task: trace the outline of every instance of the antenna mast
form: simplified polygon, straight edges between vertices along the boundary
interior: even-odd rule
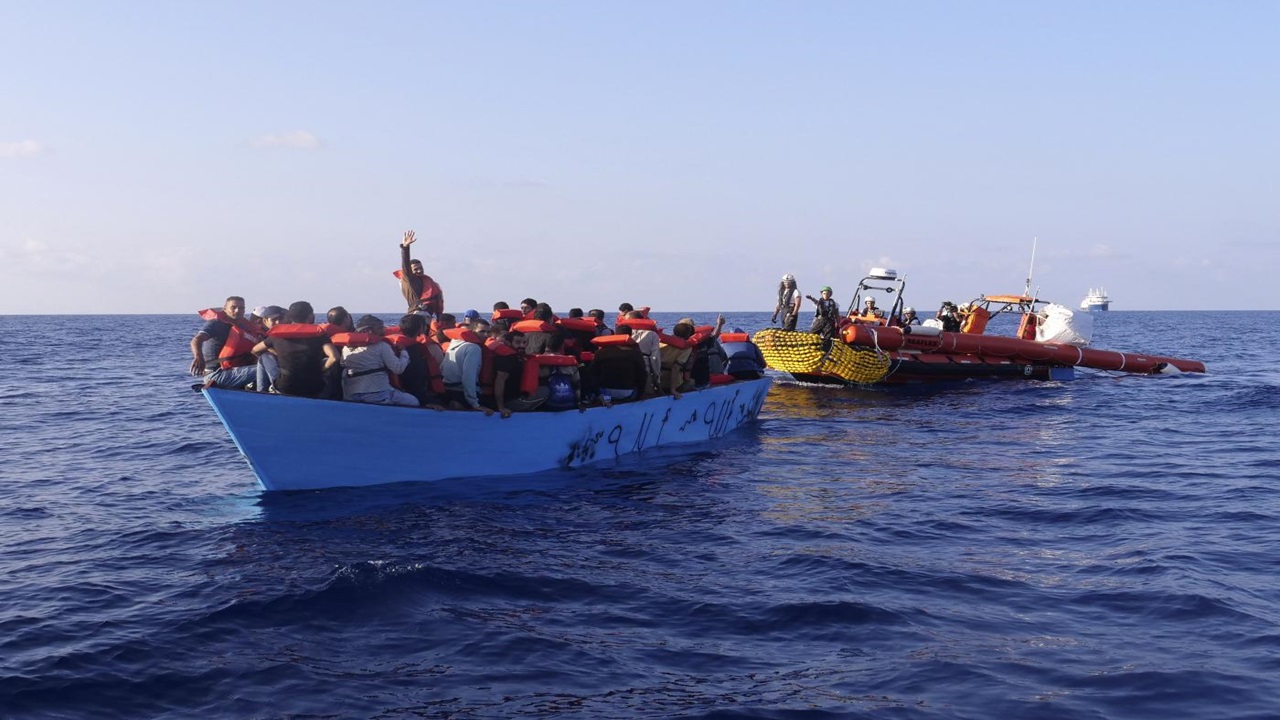
[[[1024,296],[1031,297],[1032,276],[1033,276],[1035,252],[1036,252],[1037,237],[1033,237],[1033,248],[1031,257],[1031,261],[1026,280],[1026,285],[1024,291]]]

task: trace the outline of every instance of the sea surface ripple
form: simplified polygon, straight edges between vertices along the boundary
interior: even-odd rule
[[[183,375],[194,316],[0,317],[0,467],[0,718],[284,717],[597,718],[1276,718],[1280,712],[1280,445],[1274,436],[1280,424],[1280,312],[1112,312],[1096,316],[1095,346],[1203,359],[1211,374],[1152,378],[1083,371],[1073,382],[973,382],[918,388],[845,390],[778,382],[758,423],[693,451],[664,451],[580,470],[300,493],[263,493],[213,413]],[[488,436],[465,447],[435,447],[429,437],[406,439],[404,457],[369,457],[369,463],[429,463],[439,453],[501,453]],[[758,330],[768,315],[739,313],[729,323]],[[361,453],[360,437],[337,441],[332,451]]]

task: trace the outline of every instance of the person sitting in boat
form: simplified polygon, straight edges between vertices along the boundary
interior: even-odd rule
[[[407,362],[405,369],[401,371],[399,376],[401,389],[415,397],[421,406],[435,406],[440,402],[439,391],[443,389],[440,384],[439,361],[443,354],[438,345],[421,337],[426,328],[426,322],[421,315],[411,313],[400,318],[399,331],[407,344],[403,349]],[[441,354],[435,358],[429,353],[432,347]]]
[[[555,315],[550,305],[546,303],[535,303],[532,312],[527,315],[527,319],[545,323],[552,329],[545,331],[532,331],[526,332],[526,355],[532,355],[538,354],[548,351],[552,335],[556,333],[555,327],[551,325],[555,320]]]
[[[327,333],[331,336],[340,332],[355,332],[355,323],[349,312],[342,306],[336,306],[328,310],[326,317],[327,321],[325,325]]]
[[[232,341],[230,347],[242,346],[250,349],[260,337],[260,329],[244,317],[245,300],[238,296],[227,297],[221,310],[212,310],[202,313],[202,317],[210,318],[192,338],[190,347],[193,358],[190,368],[191,375],[202,377],[206,385],[240,389],[254,382],[256,377],[254,357],[236,358],[231,357],[228,341]]]
[[[479,399],[479,378],[482,362],[482,350],[477,342],[478,338],[472,331],[453,328],[450,332],[448,350],[445,354],[441,367],[445,391],[445,398],[451,408],[481,411],[490,416],[494,411],[482,406]]]
[[[693,389],[690,373],[694,349],[685,343],[675,344],[663,343],[660,347],[661,369],[661,391],[676,398],[681,397],[681,393]],[[672,329],[672,335],[681,340],[687,340],[695,334],[695,328],[692,323],[681,320]]]
[[[393,273],[400,282],[402,293],[408,305],[408,312],[421,312],[433,317],[438,316],[444,309],[443,292],[438,283],[425,273],[421,261],[410,257],[410,247],[417,239],[413,230],[405,231],[401,244],[401,269]]]
[[[604,343],[603,339],[594,348],[594,356],[585,371],[594,387],[599,388],[601,403],[607,406],[615,402],[626,402],[643,398],[650,386],[650,373],[647,360],[632,338],[632,331],[625,327],[619,327],[616,332],[600,337],[618,341]]]
[[[499,412],[501,418],[509,418],[513,412],[523,412],[536,409],[545,399],[523,399],[520,387],[524,364],[523,359],[525,340],[523,333],[503,331],[497,334],[485,344],[491,352],[492,378],[491,394],[483,395],[482,400]]]
[[[783,276],[777,291],[777,301],[770,323],[776,323],[781,312],[783,330],[791,331],[795,330],[803,297],[798,289],[794,275],[788,273]]]
[[[408,367],[409,359],[407,352],[397,352],[390,344],[380,339],[384,335],[385,327],[382,320],[372,315],[364,315],[355,324],[355,335],[369,335],[369,340],[354,341],[343,348],[341,364],[342,368],[341,378],[344,400],[372,404],[416,407],[421,404],[416,397],[393,387],[390,381],[390,375],[398,375]]]
[[[865,321],[878,321],[884,317],[884,311],[877,307],[875,299],[871,297],[864,298],[864,306],[861,319]]]
[[[700,334],[693,318],[685,318],[680,321],[694,327],[696,335],[700,338],[693,347],[687,376],[694,389],[701,389],[711,386],[711,374],[721,374],[727,357],[718,341],[724,322],[724,315],[718,315],[716,323],[711,328],[710,332],[703,330]]]
[[[805,296],[816,305],[815,316],[812,322],[810,332],[828,338],[833,337],[837,332],[840,320],[839,304],[832,298],[833,292],[831,286],[824,286],[821,290],[821,297]]]
[[[279,372],[278,363],[275,355],[271,353],[265,353],[257,356],[255,388],[258,392],[269,392],[273,387]],[[283,322],[287,312],[283,307],[271,305],[258,308],[254,312],[261,317],[264,337],[269,333],[271,329]]]
[[[586,409],[581,403],[581,381],[577,364],[563,366],[542,366],[539,370],[539,385],[536,397],[544,395],[546,399],[542,406],[543,410],[559,411],[577,408]],[[545,355],[564,356],[564,336],[558,333],[551,335]]]
[[[586,314],[587,318],[594,320],[596,324],[596,336],[609,335],[613,333],[613,329],[608,326],[605,321],[605,312],[601,309],[590,309]]]
[[[265,339],[254,346],[253,352],[256,357],[268,352],[275,354],[279,373],[273,382],[276,393],[315,398],[334,395],[326,381],[326,373],[339,365],[340,359],[323,327],[315,323],[315,313],[312,305],[304,300],[290,304],[282,324],[275,326]]]
[[[535,312],[539,303],[534,298],[526,298],[521,301],[519,308],[523,314],[525,319],[535,319]]]
[[[914,308],[908,306],[903,309],[900,324],[903,326],[918,326],[922,324],[922,322],[918,317]]]
[[[656,331],[639,328],[629,330],[632,339],[646,359],[650,380],[650,388],[655,392],[659,391],[662,369],[662,361],[660,351],[660,339]],[[628,312],[626,320],[646,320],[643,312],[636,310]]]
[[[956,305],[950,301],[944,301],[941,306],[936,315],[936,319],[940,321],[943,331],[948,332],[959,332],[961,327],[961,322]]]
[[[752,380],[762,377],[766,366],[766,362],[758,346],[749,340],[744,330],[739,327],[735,327],[730,334],[722,337],[724,349],[728,357],[725,370],[727,374],[741,380]]]

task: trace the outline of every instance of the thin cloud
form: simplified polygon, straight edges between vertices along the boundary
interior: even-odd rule
[[[285,147],[312,150],[322,147],[322,140],[317,136],[309,131],[299,130],[293,132],[263,135],[252,139],[249,143],[254,147],[266,148],[271,147]]]
[[[47,148],[41,143],[34,140],[25,140],[16,142],[8,142],[0,143],[0,158],[9,158],[32,157],[45,153]]]

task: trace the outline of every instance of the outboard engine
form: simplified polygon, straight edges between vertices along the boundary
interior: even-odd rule
[[[1077,313],[1065,306],[1051,303],[1044,307],[1040,313],[1041,319],[1036,329],[1036,341],[1047,343],[1066,344],[1076,346],[1086,346],[1090,344],[1093,331],[1093,316],[1088,313]]]

